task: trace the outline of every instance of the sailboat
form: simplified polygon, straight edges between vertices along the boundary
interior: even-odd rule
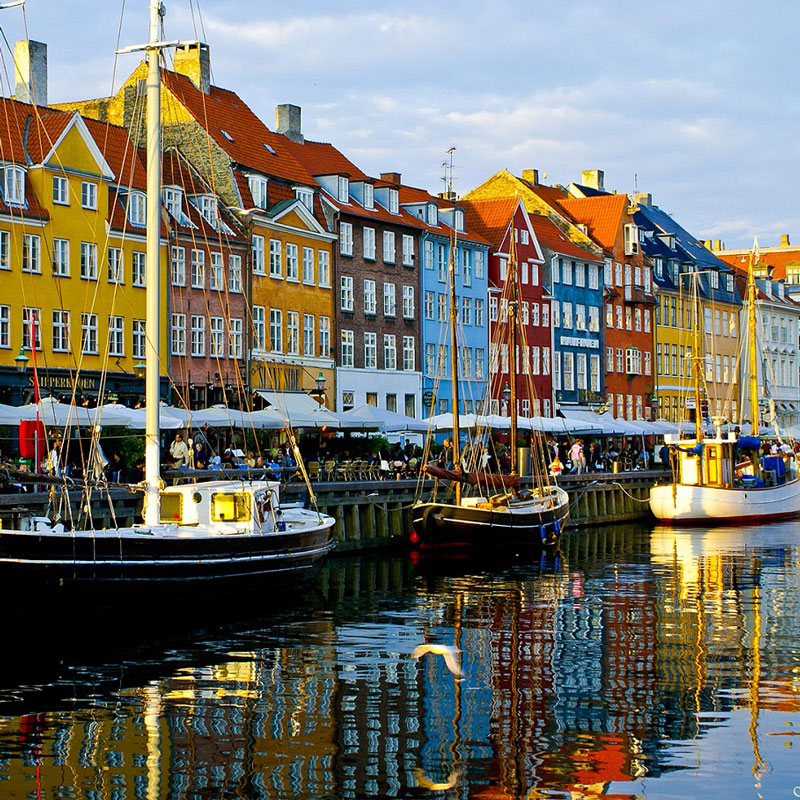
[[[453,470],[429,464],[423,467],[424,473],[433,478],[451,481],[453,488],[453,502],[419,502],[412,509],[412,545],[423,550],[486,550],[499,553],[508,548],[551,547],[557,545],[569,515],[569,499],[566,491],[551,482],[543,459],[535,459],[534,482],[531,490],[522,490],[517,461],[517,437],[518,423],[516,370],[514,366],[518,335],[519,292],[512,220],[512,233],[510,237],[510,256],[506,278],[511,292],[508,304],[508,335],[512,364],[509,374],[510,394],[509,405],[511,469],[509,475],[461,470],[458,352],[457,337],[458,306],[455,285],[455,253],[457,235],[453,226],[448,259],[450,320],[449,331],[453,427]],[[461,495],[464,483],[486,492],[468,496]]]
[[[800,515],[800,484],[796,459],[793,453],[760,456],[761,440],[759,434],[758,406],[759,394],[757,375],[755,253],[755,245],[748,264],[747,289],[749,348],[750,403],[752,428],[750,436],[738,436],[734,431],[723,432],[723,418],[712,418],[715,430],[714,436],[704,438],[701,408],[701,364],[704,359],[699,324],[695,324],[693,364],[695,417],[695,436],[687,438],[676,435],[665,435],[665,442],[670,448],[674,468],[673,481],[652,487],[650,494],[650,509],[658,520],[670,523],[747,523],[776,520]],[[695,320],[700,319],[695,285]]]
[[[335,520],[314,510],[281,505],[278,481],[222,480],[164,488],[160,478],[159,417],[160,306],[161,128],[159,50],[177,44],[160,42],[158,35],[164,5],[158,0],[150,0],[149,43],[120,51],[146,50],[148,63],[147,91],[146,342],[146,386],[145,479],[135,488],[144,492],[143,523],[126,527],[74,530],[46,517],[22,516],[18,529],[0,528],[0,573],[7,580],[36,578],[37,585],[54,581],[56,585],[161,585],[231,581],[237,584],[245,578],[269,577],[269,588],[311,578],[334,546],[332,531]],[[296,456],[300,454],[291,436]]]

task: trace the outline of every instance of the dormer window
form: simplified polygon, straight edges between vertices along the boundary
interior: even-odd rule
[[[459,232],[464,232],[464,213],[462,209],[456,209],[455,214],[455,229]]]
[[[399,214],[399,192],[395,189],[389,189],[389,209],[390,213],[395,214]]]
[[[374,189],[373,185],[368,183],[363,183],[363,204],[364,208],[370,210],[374,209]]]
[[[624,249],[625,255],[633,255],[639,252],[638,226],[634,224],[626,224],[624,227]]]
[[[130,223],[134,225],[141,226],[145,226],[146,208],[146,196],[140,192],[131,192],[128,198],[128,218]]]
[[[339,201],[345,203],[349,202],[349,179],[345,176],[338,176],[338,194],[337,196]]]
[[[435,204],[431,203],[427,205],[427,221],[428,225],[433,226],[438,226],[438,208]]]
[[[200,195],[196,197],[198,209],[208,224],[215,228],[217,225],[217,211],[216,198],[212,195]]]
[[[172,217],[180,221],[182,216],[182,190],[174,187],[163,188],[163,200],[165,208]]]
[[[25,170],[15,165],[7,165],[5,168],[4,193],[5,202],[9,205],[20,205],[24,203],[25,191]]]
[[[311,189],[303,188],[295,188],[295,195],[309,211],[313,212],[314,200],[314,194]]]
[[[267,180],[259,176],[250,176],[248,182],[255,208],[266,209],[268,201],[267,196]]]

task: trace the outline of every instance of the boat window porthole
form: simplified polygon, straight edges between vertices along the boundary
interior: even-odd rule
[[[192,496],[193,501],[197,504],[201,503],[202,499],[202,495],[198,492],[194,492]]]

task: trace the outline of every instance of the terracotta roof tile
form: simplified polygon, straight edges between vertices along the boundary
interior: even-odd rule
[[[622,194],[575,199],[561,199],[558,204],[567,211],[577,222],[587,225],[590,235],[600,243],[604,248],[611,249],[615,246],[628,202],[627,196]]]
[[[787,276],[787,269],[790,265],[800,267],[800,248],[782,248],[778,250],[766,249],[760,249],[758,263],[762,265],[766,265],[771,268],[770,273],[773,280],[785,280]],[[714,252],[718,257],[731,266],[739,270],[746,270],[749,263],[750,251],[733,251],[731,252]]]

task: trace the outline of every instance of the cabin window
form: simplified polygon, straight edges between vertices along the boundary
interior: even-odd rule
[[[183,516],[182,511],[183,495],[179,493],[162,493],[160,499],[160,520],[163,522],[180,522]]]
[[[212,496],[211,509],[211,519],[215,522],[247,522],[251,520],[250,496],[242,491],[234,493],[217,493]]]

